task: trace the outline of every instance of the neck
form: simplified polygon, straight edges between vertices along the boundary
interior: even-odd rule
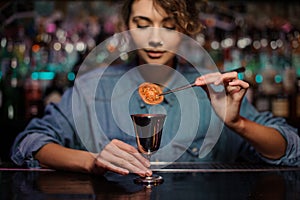
[[[151,64],[141,64],[140,62],[139,71],[140,73],[146,82],[156,83],[163,86],[166,85],[173,75],[176,64],[174,63],[177,63],[175,59],[171,61],[173,63],[172,67],[169,65]]]

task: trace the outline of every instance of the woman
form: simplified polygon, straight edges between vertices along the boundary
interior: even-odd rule
[[[275,118],[268,113],[258,113],[244,98],[246,91],[249,86],[246,82],[239,80],[236,72],[224,73],[211,73],[201,76],[196,73],[191,73],[197,86],[195,95],[199,102],[199,106],[206,110],[198,116],[202,124],[196,129],[189,129],[194,140],[186,146],[183,145],[184,153],[177,159],[185,161],[234,161],[241,158],[254,161],[258,160],[273,164],[300,165],[299,157],[300,141],[295,129],[287,125],[284,120]],[[96,102],[98,120],[103,122],[101,127],[109,140],[95,138],[99,144],[99,152],[90,153],[81,142],[85,139],[78,135],[78,129],[88,132],[95,118],[89,117],[89,121],[84,117],[77,121],[71,117],[75,114],[70,105],[72,90],[68,90],[59,104],[51,104],[47,109],[43,119],[34,119],[22,133],[17,137],[12,150],[12,160],[20,166],[29,160],[38,161],[41,166],[50,168],[101,174],[110,171],[125,175],[132,172],[142,176],[150,176],[153,172],[148,169],[150,162],[138,153],[135,146],[134,138],[123,134],[122,130],[118,130],[118,125],[111,123],[116,115],[120,114],[123,105],[111,112],[110,107],[112,103],[102,102]],[[168,0],[164,1],[154,0],[126,0],[122,11],[125,26],[130,32],[132,39],[137,46],[137,65],[147,67],[138,69],[144,81],[153,80],[165,85],[172,81],[174,70],[178,65],[174,51],[166,51],[165,45],[169,45],[167,49],[176,49],[181,42],[182,36],[174,33],[177,32],[192,36],[202,30],[198,20],[193,0]],[[207,119],[223,120],[225,126],[221,131],[214,147],[202,157],[198,155],[200,146],[204,143],[202,134],[209,129]],[[115,91],[112,85],[116,85],[124,73],[129,72],[132,66],[121,65],[111,68],[107,76],[103,75],[102,85],[97,90],[100,99],[108,93],[112,97]],[[177,120],[178,113],[184,114],[188,108],[179,109],[176,102],[170,98],[161,104],[168,114],[168,118],[164,129],[170,130],[163,136],[168,138],[168,134],[176,125],[169,123]],[[178,150],[185,141],[185,137],[178,136],[180,143],[175,143],[158,159],[164,159]],[[138,97],[133,96],[130,108],[133,112],[146,112],[147,106],[136,103]],[[159,70],[159,73],[153,74],[149,73],[148,68],[155,69],[161,65],[168,66],[168,70]],[[225,93],[215,92],[214,86],[224,85]],[[212,105],[214,111],[208,117],[200,115],[211,111],[206,108]],[[89,109],[89,105],[80,104],[78,115],[82,114],[82,107]],[[82,75],[83,84],[90,79]],[[203,100],[202,92],[206,90],[207,98]],[[164,33],[156,32],[155,28],[164,29]],[[188,97],[184,97],[182,101],[188,101]],[[142,32],[148,36],[143,37]],[[78,95],[78,100],[82,97]],[[189,120],[195,122],[198,120]],[[87,125],[83,122],[91,124]]]

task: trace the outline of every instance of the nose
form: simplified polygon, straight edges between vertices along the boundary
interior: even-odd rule
[[[163,43],[161,35],[160,30],[159,28],[152,28],[151,31],[148,44],[150,47],[154,47],[155,48],[163,46]]]
[[[157,42],[153,41],[149,41],[149,46],[156,48],[162,46],[163,46],[163,42],[161,41]]]

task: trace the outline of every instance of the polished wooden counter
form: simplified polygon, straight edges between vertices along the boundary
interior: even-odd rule
[[[245,164],[241,165],[231,164],[190,164],[182,163],[162,168],[158,167],[154,172],[164,177],[164,183],[160,185],[150,188],[134,184],[133,180],[137,175],[120,176],[109,172],[105,177],[79,173],[64,172],[60,171],[37,169],[24,169],[4,166],[0,167],[0,199],[102,199],[189,199],[231,199],[240,199],[289,200],[300,199],[300,168],[286,167],[278,167],[261,165]]]

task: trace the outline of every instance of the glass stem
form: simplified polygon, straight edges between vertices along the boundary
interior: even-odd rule
[[[151,159],[150,161],[151,157],[151,154],[147,154],[146,156],[150,163],[149,168],[150,170],[151,166]]]

